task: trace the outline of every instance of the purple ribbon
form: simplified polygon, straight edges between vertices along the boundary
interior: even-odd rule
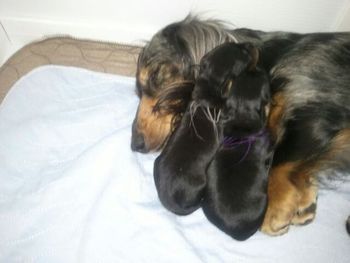
[[[257,133],[244,137],[240,138],[236,138],[228,136],[225,136],[222,143],[224,149],[232,149],[240,145],[242,145],[247,144],[247,148],[245,153],[243,156],[237,163],[241,163],[247,156],[250,150],[253,143],[255,143],[256,140],[262,137],[264,137],[266,138],[267,133],[265,129],[264,129],[262,130],[261,130]]]

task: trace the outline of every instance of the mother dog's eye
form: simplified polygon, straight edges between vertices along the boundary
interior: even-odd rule
[[[160,72],[160,68],[158,66],[150,75],[148,81],[148,87],[147,87],[149,91],[156,91],[161,85],[161,77],[159,73]]]

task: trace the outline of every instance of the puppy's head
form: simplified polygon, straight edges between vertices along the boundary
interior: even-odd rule
[[[218,45],[227,41],[235,40],[220,22],[211,20],[200,20],[195,17],[189,16],[182,21],[168,25],[157,33],[144,48],[139,56],[137,68],[137,93],[140,99],[140,103],[135,118],[132,130],[132,140],[131,147],[133,151],[146,152],[160,149],[164,144],[191,100],[191,94],[193,90],[193,84],[197,74],[197,66],[203,55]]]
[[[239,76],[237,78],[234,85],[230,91],[227,100],[226,100],[224,109],[222,112],[223,117],[222,118],[225,129],[225,134],[230,134],[230,136],[239,137],[247,136],[258,132],[266,126],[267,116],[269,112],[270,92],[269,80],[267,73],[259,69],[249,70],[244,72]]]
[[[212,50],[212,51],[205,55],[201,61],[199,75],[192,95],[194,100],[205,106],[222,108],[225,104],[228,98],[230,97],[235,86],[238,78],[247,71],[255,70],[258,59],[258,51],[255,47],[248,43],[239,44],[233,43],[225,43]]]
[[[239,137],[255,133],[262,129],[265,125],[269,107],[270,95],[269,79],[267,73],[258,66],[259,54],[258,49],[249,43],[236,44],[234,43],[225,43],[207,54],[202,60],[200,66],[200,71],[193,94],[193,99],[203,106],[221,108],[221,119],[224,125],[225,129],[224,133]]]

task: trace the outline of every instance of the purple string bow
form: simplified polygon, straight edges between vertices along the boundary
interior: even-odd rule
[[[222,144],[225,149],[231,149],[236,147],[237,146],[247,144],[247,148],[245,153],[243,156],[237,163],[241,163],[247,156],[250,150],[252,145],[258,138],[265,137],[267,134],[266,130],[264,129],[262,130],[261,130],[257,133],[241,138],[236,138],[228,136],[225,136],[223,140]]]

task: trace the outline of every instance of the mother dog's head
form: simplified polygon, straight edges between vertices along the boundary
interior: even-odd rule
[[[139,56],[137,70],[137,91],[140,101],[136,115],[132,127],[132,135],[131,146],[132,150],[145,153],[154,150],[160,149],[164,144],[191,100],[191,96],[197,72],[197,66],[201,58],[208,52],[217,46],[225,42],[236,40],[220,22],[212,20],[207,20],[203,21],[193,17],[189,16],[182,21],[171,24],[159,31],[143,49]]]

